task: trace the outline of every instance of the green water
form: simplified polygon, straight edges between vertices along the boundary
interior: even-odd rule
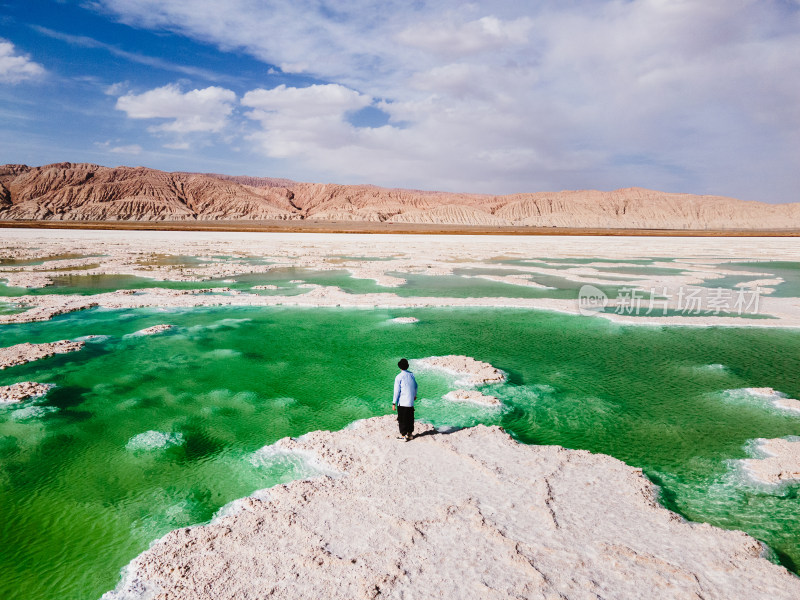
[[[504,401],[502,411],[442,401],[453,382],[434,372],[417,370],[420,392],[417,417],[438,425],[499,424],[523,443],[554,444],[606,453],[642,469],[661,487],[663,503],[691,519],[744,530],[771,545],[780,561],[796,571],[800,560],[800,486],[768,487],[747,483],[731,461],[746,457],[749,440],[800,434],[800,417],[778,412],[762,401],[726,391],[750,387],[771,387],[800,398],[800,332],[770,329],[625,327],[599,319],[523,310],[427,309],[401,310],[217,308],[213,309],[111,311],[97,309],[61,316],[49,322],[1,326],[2,346],[28,341],[43,342],[95,334],[109,337],[87,343],[84,350],[0,371],[0,386],[27,380],[58,384],[45,398],[0,410],[0,598],[96,598],[116,585],[120,569],[158,537],[175,528],[207,521],[226,503],[279,482],[312,474],[314,468],[295,457],[258,450],[278,439],[320,429],[339,429],[358,419],[390,413],[390,395],[398,358],[462,353],[491,363],[509,373],[508,383],[486,389]],[[157,336],[129,336],[133,332],[158,323],[172,323],[176,329]],[[419,317],[413,326],[389,322],[397,316]]]
[[[200,281],[162,281],[139,276],[106,274],[94,275],[66,275],[52,278],[53,284],[42,288],[29,288],[11,287],[0,284],[0,297],[13,297],[27,295],[71,294],[90,295],[110,292],[121,289],[147,289],[156,288],[179,289],[228,288],[257,294],[280,295],[293,295],[308,292],[292,281],[300,281],[318,285],[338,287],[349,294],[390,293],[403,297],[499,297],[522,298],[577,298],[577,291],[582,284],[565,278],[549,275],[516,273],[530,275],[531,280],[554,289],[538,289],[470,277],[479,274],[513,274],[501,269],[456,269],[453,275],[438,276],[392,272],[388,273],[406,281],[398,287],[383,287],[372,280],[354,278],[346,269],[321,270],[287,267],[273,269],[265,273],[252,273]],[[251,290],[255,285],[277,285],[279,290]],[[606,293],[615,296],[619,288],[613,285],[601,286]]]
[[[733,268],[740,267],[753,272],[765,272],[775,276],[783,278],[784,282],[774,286],[766,286],[769,287],[774,287],[775,291],[771,295],[777,297],[800,297],[800,262],[784,261],[755,261],[753,262],[746,262],[732,263],[724,265]],[[752,280],[755,278],[751,277],[746,280]]]
[[[603,272],[608,272],[614,274],[626,274],[644,276],[658,276],[662,275],[671,276],[678,276],[684,273],[685,269],[676,268],[644,266],[637,265],[635,266],[621,266],[605,267],[601,266],[593,267],[597,270]]]

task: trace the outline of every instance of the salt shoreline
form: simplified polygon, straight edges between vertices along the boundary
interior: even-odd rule
[[[550,446],[527,446],[514,441],[498,427],[479,426],[447,434],[439,433],[422,423],[412,444],[398,443],[393,416],[370,418],[338,432],[316,431],[295,439],[285,438],[273,446],[284,451],[310,454],[341,475],[334,478],[323,476],[279,485],[236,502],[235,510],[207,525],[174,530],[130,563],[117,589],[102,596],[106,600],[157,597],[179,600],[230,597],[309,597],[344,598],[407,595],[422,597],[457,596],[461,598],[552,597],[674,598],[709,597],[750,600],[770,589],[770,598],[787,599],[800,596],[800,579],[763,558],[764,546],[746,534],[688,522],[658,504],[655,487],[636,469],[608,456]]]

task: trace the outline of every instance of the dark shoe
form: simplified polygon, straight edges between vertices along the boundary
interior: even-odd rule
[[[412,440],[413,438],[413,434],[409,433],[406,437],[406,442],[408,442]]]

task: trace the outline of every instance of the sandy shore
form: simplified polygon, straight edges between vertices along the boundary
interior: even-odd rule
[[[243,598],[425,598],[432,597],[485,598],[671,598],[792,599],[800,597],[800,579],[762,557],[762,544],[743,533],[688,522],[657,504],[655,488],[639,471],[609,457],[552,446],[527,446],[516,443],[499,428],[481,426],[448,434],[439,433],[421,424],[418,437],[409,445],[395,440],[396,424],[393,417],[378,417],[336,433],[320,432],[278,442],[276,447],[315,459],[339,475],[294,482],[237,502],[235,511],[207,525],[173,531],[132,562],[117,590],[104,595],[105,600],[157,597],[165,600]]]

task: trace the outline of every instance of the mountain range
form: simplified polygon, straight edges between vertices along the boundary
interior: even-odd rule
[[[37,167],[9,164],[0,167],[0,220],[121,221],[155,221],[296,220],[348,222],[354,221],[475,226],[506,226],[712,230],[727,229],[800,229],[800,203],[772,204],[715,196],[668,193],[638,188],[627,188],[606,192],[593,190],[525,193],[506,195],[470,194],[382,188],[370,185],[301,183],[285,179],[162,171],[141,167],[108,167],[83,163],[60,163]]]

